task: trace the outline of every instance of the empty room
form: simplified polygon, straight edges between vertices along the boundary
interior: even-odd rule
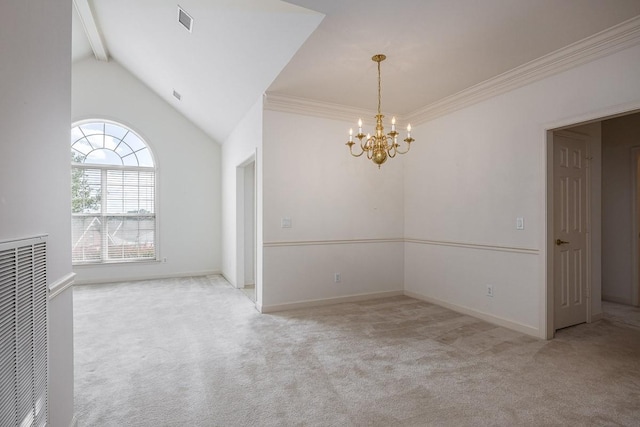
[[[638,425],[640,412],[640,0],[488,0],[484,1],[246,0],[130,1],[120,0],[10,0],[0,4],[0,124],[0,426],[319,426]]]

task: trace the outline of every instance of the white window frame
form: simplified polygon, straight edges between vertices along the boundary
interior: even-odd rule
[[[88,217],[101,219],[100,230],[101,238],[100,259],[74,260],[72,255],[72,262],[74,266],[90,266],[114,264],[122,264],[148,262],[159,262],[160,258],[159,241],[158,200],[158,190],[157,186],[158,176],[158,167],[149,143],[137,132],[122,123],[103,119],[89,119],[74,123],[71,129],[89,124],[100,124],[117,126],[128,132],[120,140],[124,140],[128,134],[132,134],[144,144],[144,148],[132,152],[136,153],[146,149],[154,166],[139,166],[76,162],[72,158],[71,165],[72,170],[77,169],[84,170],[88,169],[100,171],[100,212],[72,212],[72,218]],[[153,172],[153,208],[151,212],[139,213],[123,212],[113,213],[108,211],[107,205],[110,199],[108,193],[107,178],[109,171]],[[109,258],[109,219],[120,218],[145,218],[143,217],[153,218],[153,257]],[[71,153],[79,152],[72,147],[79,139],[75,140],[72,134],[71,141]],[[114,150],[103,146],[93,150],[104,149],[114,152],[123,159],[121,155]],[[140,160],[136,157],[138,164]],[[72,244],[77,243],[72,240]],[[103,131],[103,135],[107,134]]]

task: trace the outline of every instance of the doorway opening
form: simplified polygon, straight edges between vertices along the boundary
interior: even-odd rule
[[[238,166],[236,170],[236,257],[237,261],[236,280],[236,287],[240,289],[255,303],[257,298],[256,291],[256,244],[257,240],[256,227],[256,163],[254,154]]]
[[[593,120],[547,131],[547,239],[546,338],[552,338],[556,330],[580,323],[596,321],[605,316],[603,300],[638,306],[640,295],[640,113],[636,110],[609,115]]]

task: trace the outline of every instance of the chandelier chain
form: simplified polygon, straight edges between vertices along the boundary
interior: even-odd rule
[[[381,114],[381,61],[377,62],[378,74],[378,114]]]

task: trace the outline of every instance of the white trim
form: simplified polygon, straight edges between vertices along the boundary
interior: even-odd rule
[[[264,242],[262,247],[280,247],[303,246],[335,245],[354,244],[369,244],[392,243],[407,243],[427,245],[433,245],[459,247],[471,249],[484,250],[488,250],[504,252],[538,255],[540,251],[538,249],[519,247],[514,247],[463,242],[430,240],[425,239],[403,238],[382,238],[380,239],[357,239],[304,241],[294,241]]]
[[[73,2],[83,27],[89,43],[96,58],[101,61],[108,62],[109,58],[109,55],[99,29],[93,12],[88,0],[73,0]]]
[[[460,313],[481,319],[490,323],[520,332],[529,335],[540,338],[540,334],[538,329],[533,327],[516,322],[486,313],[467,307],[430,297],[417,293],[405,290],[404,294],[409,297],[435,304]]]
[[[584,114],[562,119],[552,122],[545,123],[543,127],[545,131],[557,131],[569,129],[594,122],[598,122],[635,113],[640,111],[640,102],[637,101],[614,105],[597,110],[591,111]]]
[[[442,241],[419,239],[405,239],[405,243],[409,243],[427,245],[449,246],[466,248],[471,249],[497,251],[504,252],[528,254],[533,255],[539,255],[539,249],[519,247],[513,247],[494,245],[481,244],[465,242],[446,241]]]
[[[542,174],[545,178],[544,183],[545,194],[544,203],[540,207],[540,213],[545,222],[541,235],[542,240],[546,242],[543,250],[544,256],[541,262],[541,271],[545,280],[541,283],[540,295],[543,302],[540,311],[541,330],[545,332],[546,339],[552,339],[554,335],[553,292],[553,252],[554,246],[552,217],[553,213],[553,195],[549,187],[552,183],[553,149],[553,132],[594,122],[600,122],[604,120],[629,114],[640,111],[640,102],[634,102],[618,104],[591,111],[585,114],[567,117],[543,124],[542,129],[545,136],[542,146],[543,164]]]
[[[363,109],[337,104],[330,103],[309,99],[274,93],[267,93],[264,97],[264,109],[267,110],[311,116],[344,121],[348,121],[352,118],[358,117],[363,118],[364,123],[369,118],[375,117],[376,112],[372,110]]]
[[[427,106],[408,115],[407,120],[413,123],[420,124],[507,92],[564,71],[635,45],[640,43],[640,15],[626,21],[522,65]]]
[[[388,238],[386,239],[352,239],[338,240],[296,241],[265,242],[263,243],[263,247],[277,247],[300,246],[332,245],[354,244],[381,243],[403,243],[405,240],[401,238]]]
[[[37,244],[43,241],[47,241],[48,234],[43,234],[22,238],[13,238],[4,240],[0,240],[0,245],[12,246],[16,242],[20,242],[21,245]]]
[[[640,305],[640,276],[639,278],[640,267],[638,258],[639,236],[640,231],[638,225],[638,219],[640,215],[638,207],[639,200],[638,195],[640,188],[638,188],[638,180],[640,177],[638,173],[638,169],[640,161],[640,146],[633,146],[631,149],[631,167],[630,171],[631,185],[631,240],[632,244],[631,267],[631,304],[635,306]]]
[[[86,279],[76,280],[75,285],[92,285],[110,283],[133,282],[151,280],[174,278],[191,277],[197,277],[217,275],[223,276],[219,270],[211,270],[207,271],[188,272],[169,274],[148,275],[142,276],[129,276],[106,279]]]
[[[362,294],[340,297],[302,301],[273,305],[262,305],[256,304],[256,309],[261,313],[270,313],[298,309],[307,308],[344,303],[358,302],[363,301],[393,297],[405,294],[401,289],[396,291],[390,291],[374,293]]]
[[[608,55],[640,43],[640,15],[607,29],[494,77],[405,115],[396,115],[396,117],[402,116],[404,121],[418,125],[504,93]],[[336,104],[272,93],[265,95],[264,109],[346,121],[351,117],[373,117],[376,112]]]
[[[78,422],[77,415],[74,413],[72,420],[70,424],[70,427],[78,427]]]
[[[73,286],[75,282],[76,273],[71,272],[54,282],[49,285],[49,301],[61,294],[69,288]]]

